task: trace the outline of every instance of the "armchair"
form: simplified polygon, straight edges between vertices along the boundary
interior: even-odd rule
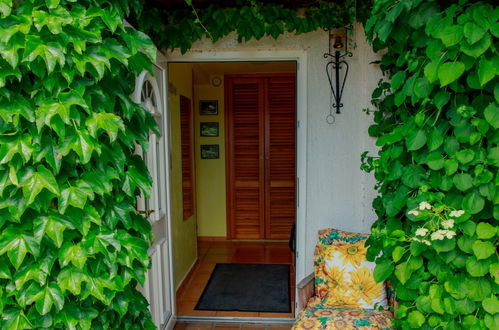
[[[366,249],[364,244],[369,235],[356,233],[350,233],[334,229],[327,229],[319,232],[319,241],[316,246],[314,254],[314,272],[298,284],[298,307],[301,311],[298,315],[293,327],[294,330],[307,329],[325,329],[329,330],[340,329],[374,329],[387,330],[392,328],[391,320],[394,315],[387,308],[394,300],[385,283],[375,283],[373,276],[373,271],[375,264],[366,260]]]

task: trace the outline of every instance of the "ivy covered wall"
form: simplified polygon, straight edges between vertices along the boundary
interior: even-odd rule
[[[373,205],[379,218],[372,228],[369,255],[377,261],[376,280],[389,279],[394,286],[399,304],[397,325],[402,328],[443,329],[499,329],[499,303],[497,299],[499,276],[497,248],[499,209],[499,78],[499,58],[497,44],[499,33],[499,9],[494,1],[377,0],[365,28],[375,50],[383,50],[381,66],[390,82],[381,81],[373,96],[375,124],[369,130],[380,150],[379,155],[365,158],[364,169],[374,170],[379,194]]]
[[[134,153],[136,143],[146,146],[150,129],[155,129],[155,122],[145,110],[130,100],[136,76],[144,69],[150,69],[157,53],[153,42],[144,34],[122,24],[125,16],[138,14],[142,7],[139,1],[34,0],[14,1],[4,0],[0,4],[0,329],[62,328],[77,329],[132,329],[152,327],[146,300],[135,288],[144,281],[149,262],[147,254],[151,229],[148,220],[135,212],[136,196],[141,191],[147,195],[150,190],[150,179],[142,159]]]

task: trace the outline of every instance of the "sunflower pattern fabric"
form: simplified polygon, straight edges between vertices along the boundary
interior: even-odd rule
[[[326,299],[322,298],[314,297],[309,302],[306,309],[300,312],[294,325],[293,330],[311,329],[318,330],[352,330],[356,329],[371,330],[388,330],[392,328],[391,318],[392,316],[391,312],[384,310],[363,309],[348,307],[335,307],[327,304]]]
[[[385,330],[392,329],[391,320],[393,315],[387,308],[380,310],[376,307],[387,307],[385,284],[375,283],[373,276],[373,271],[375,264],[367,261],[365,242],[368,238],[368,234],[351,233],[333,229],[328,229],[319,232],[319,241],[314,252],[314,283],[316,296],[309,300],[306,309],[299,313],[293,329],[297,330],[302,329],[334,330],[339,329],[372,329]]]
[[[333,306],[343,306],[356,308],[373,309],[380,306],[387,307],[386,292],[383,283],[378,283],[374,280],[373,271],[376,263],[366,261],[366,254],[365,241],[362,240],[355,243],[350,243],[334,245],[324,245],[320,248],[324,266],[323,270],[326,276],[326,282],[328,287],[327,298],[327,304]]]

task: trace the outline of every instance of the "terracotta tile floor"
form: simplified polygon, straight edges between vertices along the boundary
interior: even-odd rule
[[[180,316],[214,316],[237,317],[275,317],[279,318],[283,317],[290,318],[294,318],[294,301],[295,289],[294,268],[291,267],[290,291],[291,297],[292,313],[268,313],[246,312],[206,311],[194,310],[195,307],[211,275],[216,263],[245,263],[268,264],[288,264],[292,265],[292,255],[287,242],[266,242],[244,241],[233,242],[226,241],[222,242],[198,242],[198,261],[177,292],[177,314]],[[215,329],[223,329],[218,327]]]
[[[291,329],[292,325],[290,324],[274,324],[252,323],[234,323],[212,322],[179,322],[175,325],[174,330],[208,330],[212,329],[221,330],[233,330],[231,329],[237,330],[241,329],[248,330],[287,330]]]

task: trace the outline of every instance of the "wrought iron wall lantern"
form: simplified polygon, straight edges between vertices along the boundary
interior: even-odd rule
[[[345,60],[345,56],[352,57],[353,54],[348,50],[348,31],[352,29],[352,26],[348,26],[341,29],[332,31],[330,30],[326,30],[329,35],[329,47],[328,52],[324,54],[324,58],[329,59],[328,63],[326,65],[326,71],[332,94],[332,98],[330,108],[330,113],[327,117],[327,121],[332,124],[334,122],[333,109],[338,115],[343,105],[341,101],[346,80],[348,75],[349,65]],[[340,71],[344,68],[344,74],[340,77]],[[334,81],[333,78],[333,70],[334,72]]]

